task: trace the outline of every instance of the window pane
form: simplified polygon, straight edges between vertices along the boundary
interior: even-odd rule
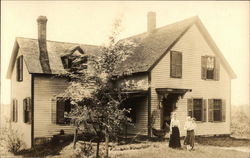
[[[221,121],[221,111],[219,110],[214,110],[214,121]]]
[[[202,99],[193,99],[193,104],[194,114],[194,118],[198,121],[202,121]]]

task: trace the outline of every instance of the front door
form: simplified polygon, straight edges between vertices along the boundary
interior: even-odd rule
[[[162,102],[161,117],[161,127],[163,130],[164,126],[165,122],[166,122],[170,125],[171,118],[171,114],[176,108],[176,104],[178,96],[178,95],[173,93],[169,93],[166,98],[163,98]]]

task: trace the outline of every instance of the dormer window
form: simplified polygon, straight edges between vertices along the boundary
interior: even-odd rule
[[[71,48],[67,54],[61,57],[62,62],[64,67],[64,69],[72,70],[81,69],[87,69],[87,62],[88,57],[80,47],[81,46],[78,46]]]
[[[17,60],[16,67],[17,65],[16,69],[17,73],[17,81],[19,82],[23,81],[23,56],[22,55],[18,57]]]
[[[64,69],[70,69],[72,65],[72,60],[69,56],[65,56],[61,58],[62,60],[62,64],[63,62]]]

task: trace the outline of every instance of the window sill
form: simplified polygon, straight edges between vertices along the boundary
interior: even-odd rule
[[[170,78],[177,79],[182,79],[182,77],[176,77],[170,76]]]

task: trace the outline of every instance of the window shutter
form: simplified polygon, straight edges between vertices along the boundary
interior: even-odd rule
[[[209,122],[213,122],[214,118],[214,106],[213,99],[208,99],[208,120]]]
[[[176,60],[177,68],[177,73],[176,71],[177,75],[176,73],[177,77],[182,77],[182,53],[178,52],[176,53],[177,57],[177,62]]]
[[[202,108],[202,121],[205,122],[207,121],[207,103],[206,99],[203,99]]]
[[[193,117],[193,99],[187,99],[187,115],[191,117]]]
[[[218,81],[220,80],[220,63],[218,58],[215,58],[215,80]]]
[[[222,107],[221,111],[222,115],[221,113],[222,119],[222,121],[225,122],[226,120],[226,101],[224,100],[222,100]]]
[[[207,57],[206,56],[202,56],[201,59],[201,79],[205,80],[207,75]]]
[[[175,65],[174,55],[172,51],[170,54],[170,75],[171,77],[175,77],[176,76]]]
[[[23,56],[20,56],[20,76],[19,81],[22,81],[23,79]]]
[[[56,117],[57,123],[62,124],[64,123],[64,115],[65,105],[64,100],[60,99],[61,100],[57,100],[56,116],[57,118]]]
[[[13,119],[14,117],[13,121],[16,122],[18,121],[18,104],[17,99],[14,99],[14,106],[13,107],[14,109],[13,112],[14,110]]]
[[[13,98],[12,103],[10,107],[10,118],[13,123],[14,121],[14,105],[15,103]]]
[[[27,102],[26,97],[23,101],[23,120],[25,124],[27,121]]]
[[[57,120],[55,119],[57,118],[56,115],[56,101],[57,103],[56,99],[52,99],[51,106],[51,119],[52,123],[56,124]]]
[[[31,99],[29,96],[27,99],[27,112],[28,110],[27,115],[28,119],[27,120],[28,123],[31,123],[33,118],[32,117],[32,104]]]

